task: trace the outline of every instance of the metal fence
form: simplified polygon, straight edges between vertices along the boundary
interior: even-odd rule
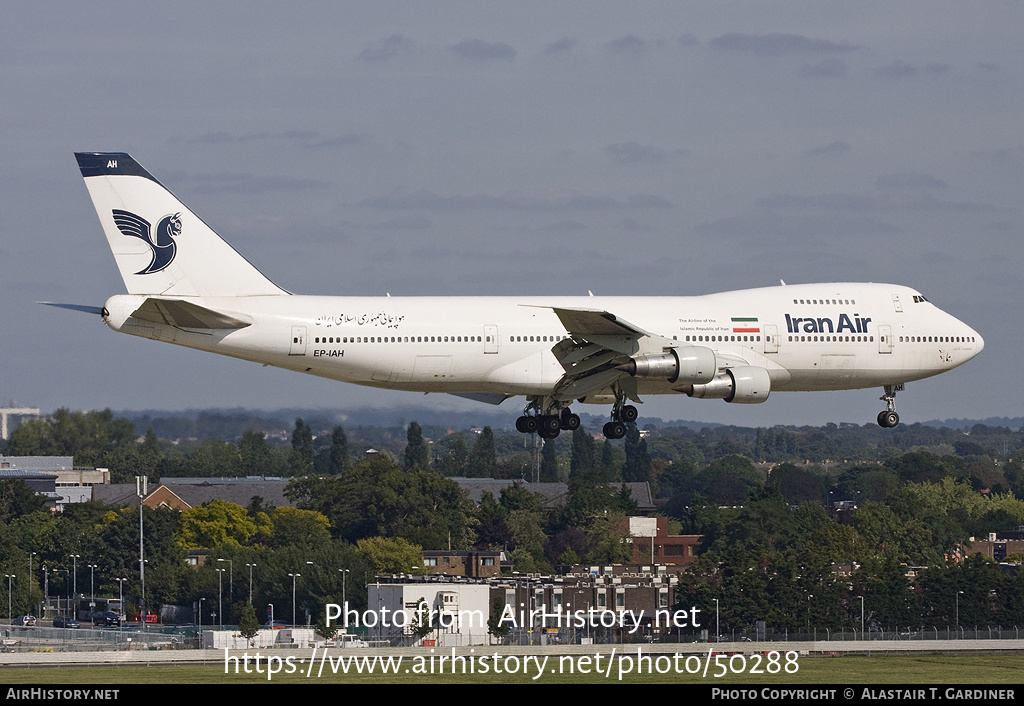
[[[71,628],[58,628],[38,626],[1,626],[0,631],[0,647],[4,652],[43,651],[97,651],[143,649],[187,649],[199,647],[199,640],[194,631],[175,628],[148,626],[144,629],[137,627],[96,629],[91,627]]]

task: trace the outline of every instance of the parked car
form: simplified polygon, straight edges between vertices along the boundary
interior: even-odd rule
[[[35,616],[27,615],[22,615],[15,618],[11,624],[18,626],[35,626],[37,620]]]
[[[95,625],[120,627],[121,623],[121,619],[118,613],[111,611],[93,613],[93,624]]]
[[[80,621],[72,617],[58,616],[53,619],[53,627],[58,628],[80,628]]]

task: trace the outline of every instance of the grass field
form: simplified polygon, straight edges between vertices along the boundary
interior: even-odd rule
[[[619,680],[619,665],[613,666],[610,675],[558,673],[558,659],[549,660],[543,673],[537,680],[537,665],[532,665],[526,674],[479,674],[452,674],[449,663],[444,673],[414,674],[411,661],[404,662],[397,674],[330,674],[329,665],[319,678],[315,669],[308,678],[302,671],[306,666],[296,664],[295,673],[287,674],[287,665],[269,681],[276,684],[385,684],[473,683],[482,684],[532,683],[593,683],[727,685],[775,685],[816,684],[842,687],[863,684],[925,685],[946,684],[1010,685],[1024,683],[1024,655],[900,656],[800,657],[797,672],[768,674],[730,673],[721,678],[714,678],[715,668],[713,664],[706,674],[635,674],[625,674]],[[267,684],[266,663],[262,674],[226,673],[223,665],[180,665],[6,668],[0,669],[0,683],[61,686],[139,684]],[[600,665],[603,672],[607,665],[606,660]]]

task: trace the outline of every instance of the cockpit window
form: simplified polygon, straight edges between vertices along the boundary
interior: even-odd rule
[[[913,300],[915,303],[926,302],[928,301],[924,296],[917,294],[913,296]]]

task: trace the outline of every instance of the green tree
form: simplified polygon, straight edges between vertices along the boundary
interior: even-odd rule
[[[273,449],[266,441],[265,433],[252,430],[247,430],[242,436],[238,445],[238,450],[241,468],[246,475],[261,476],[271,476],[278,475],[281,471],[274,457]]]
[[[181,513],[181,526],[178,536],[178,544],[183,549],[213,549],[223,546],[242,546],[257,532],[257,525],[242,506],[222,500],[214,500]]]
[[[628,423],[624,446],[626,457],[626,461],[623,467],[622,477],[625,482],[642,482],[650,480],[651,468],[651,461],[645,440],[641,438],[640,432],[635,423]]]
[[[422,547],[415,545],[400,537],[372,537],[359,540],[356,544],[357,551],[364,558],[375,573],[380,574],[403,573],[414,573],[413,567],[422,566]],[[416,573],[424,573],[421,568]]]
[[[242,607],[239,619],[239,634],[249,642],[249,647],[252,648],[252,639],[258,634],[260,627],[259,621],[252,603],[247,601]]]
[[[403,468],[406,470],[429,470],[429,449],[423,436],[422,430],[420,426],[417,422],[413,421],[409,425],[407,432],[407,444],[404,452],[403,461]]]
[[[15,479],[0,479],[0,522],[5,524],[16,518],[45,508],[45,498],[35,493],[23,480]]]
[[[554,439],[546,439],[542,449],[540,471],[540,478],[541,482],[557,482],[559,478],[558,465],[558,459]]]
[[[273,528],[271,537],[275,547],[289,546],[310,549],[331,542],[330,525],[328,518],[319,512],[285,506],[274,509],[271,519]]]
[[[488,426],[483,428],[474,445],[467,463],[466,472],[466,477],[494,477],[497,464],[494,435],[492,429]]]
[[[313,471],[314,451],[312,429],[300,418],[296,418],[292,438],[292,449],[289,459],[289,468],[292,475],[298,476],[307,475]]]
[[[349,453],[347,437],[342,427],[338,425],[333,428],[332,432],[330,452],[330,461],[328,471],[329,475],[337,476],[345,471],[349,463]]]

